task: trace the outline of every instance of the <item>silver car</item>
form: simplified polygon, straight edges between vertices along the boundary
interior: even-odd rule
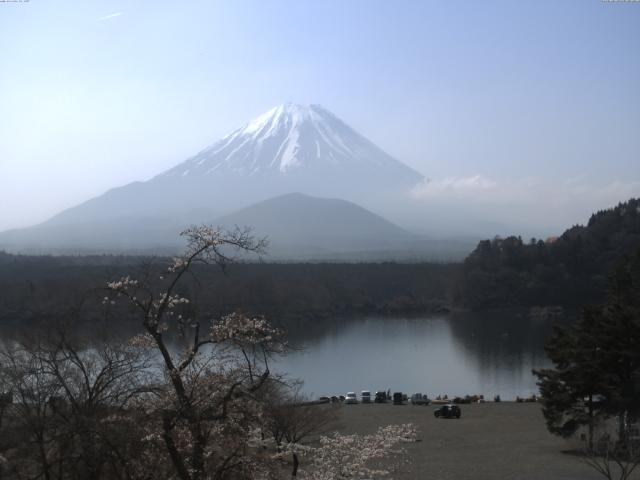
[[[348,392],[346,395],[344,403],[347,404],[356,404],[358,403],[357,398],[355,392]]]
[[[424,395],[420,393],[416,393],[412,395],[410,400],[412,405],[429,405],[430,401],[426,394]]]

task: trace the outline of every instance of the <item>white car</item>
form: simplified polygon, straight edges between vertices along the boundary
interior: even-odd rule
[[[345,399],[344,403],[347,404],[356,404],[358,403],[357,398],[355,392],[348,392],[345,397]]]
[[[361,402],[364,403],[371,403],[371,392],[366,390],[361,392]]]

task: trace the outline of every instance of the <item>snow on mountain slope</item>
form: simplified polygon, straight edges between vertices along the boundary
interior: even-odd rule
[[[313,171],[341,173],[360,171],[366,175],[368,169],[394,171],[395,175],[417,183],[422,179],[421,175],[394,159],[358,133],[329,111],[318,105],[305,106],[288,103],[274,108],[256,118],[181,164],[161,175],[175,177],[181,176],[216,175],[226,171],[246,176],[257,176],[298,173],[302,171]]]

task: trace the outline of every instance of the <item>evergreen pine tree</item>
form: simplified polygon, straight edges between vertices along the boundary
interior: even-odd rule
[[[535,371],[542,398],[543,414],[550,432],[565,437],[573,435],[582,427],[587,426],[589,433],[589,448],[593,448],[593,429],[599,419],[614,416],[619,418],[619,441],[624,443],[627,427],[631,421],[635,421],[640,410],[640,250],[636,255],[619,267],[611,278],[607,301],[604,305],[585,308],[579,321],[569,328],[559,328],[544,348],[556,368]]]

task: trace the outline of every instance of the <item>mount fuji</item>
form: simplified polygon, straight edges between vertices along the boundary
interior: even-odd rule
[[[305,106],[288,103],[271,109],[185,161],[145,182],[136,182],[111,190],[100,196],[64,211],[51,219],[47,223],[64,224],[103,218],[165,216],[180,217],[201,211],[223,214],[278,195],[295,192],[321,197],[341,198],[375,208],[390,198],[401,197],[414,185],[422,180],[424,176],[390,156],[323,107],[316,105]]]
[[[151,233],[155,245],[165,245],[164,238],[177,227],[193,223],[208,222],[271,198],[295,192],[315,197],[343,199],[378,211],[385,206],[405,197],[411,188],[424,179],[421,174],[390,156],[329,111],[318,105],[306,106],[288,103],[271,109],[174,167],[144,182],[135,182],[116,188],[60,213],[40,225],[0,234],[0,247],[7,247],[7,238],[13,251],[17,245],[36,247],[40,250],[46,245],[53,247],[71,247],[74,241],[93,251],[96,232],[103,232],[101,243],[111,244],[107,239],[119,239],[122,247],[141,246]]]

